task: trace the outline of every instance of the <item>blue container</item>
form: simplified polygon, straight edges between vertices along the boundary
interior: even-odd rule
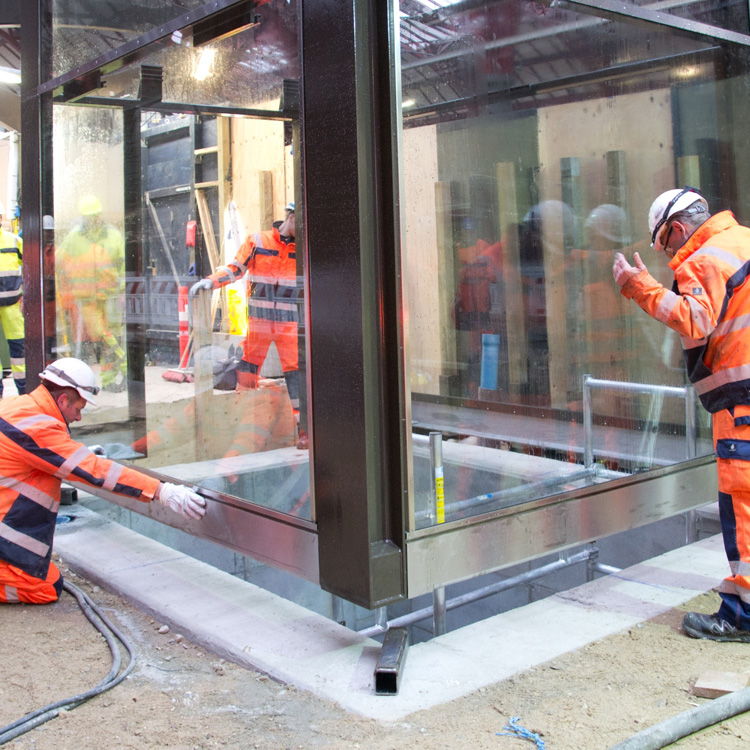
[[[480,388],[488,390],[497,390],[498,380],[498,366],[500,338],[499,334],[482,334],[482,357],[480,383]]]

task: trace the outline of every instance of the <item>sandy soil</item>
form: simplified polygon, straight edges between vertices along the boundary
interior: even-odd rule
[[[672,610],[663,616],[443,706],[411,715],[398,723],[384,723],[348,714],[336,705],[230,663],[200,649],[115,596],[67,573],[137,645],[137,667],[122,684],[8,743],[13,749],[70,750],[109,748],[169,748],[188,750],[211,748],[314,748],[390,750],[403,747],[519,750],[536,748],[533,741],[498,734],[512,715],[520,717],[519,724],[542,735],[548,750],[602,750],[661,720],[706,701],[690,693],[696,678],[707,670],[750,672],[750,645],[704,642],[687,638],[679,631],[682,611]],[[92,687],[106,675],[111,665],[106,643],[85,618],[67,592],[57,604],[44,607],[0,605],[1,638],[0,725],[4,725],[31,710]],[[689,750],[727,750],[750,745],[750,714],[721,723],[673,746]],[[715,608],[716,595],[706,595],[693,601],[689,607],[708,612]]]

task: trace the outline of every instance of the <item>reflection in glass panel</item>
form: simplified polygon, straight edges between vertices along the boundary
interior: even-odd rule
[[[706,412],[697,412],[684,373],[679,337],[622,297],[611,275],[614,252],[640,252],[653,275],[670,287],[673,274],[648,246],[647,211],[657,194],[676,185],[691,184],[705,192],[713,211],[733,207],[740,222],[748,178],[734,169],[735,155],[743,152],[746,97],[729,94],[746,86],[719,48],[664,30],[602,20],[555,7],[513,2],[451,3],[401,2],[404,232],[403,255],[414,446],[415,527],[439,522],[427,434],[442,433],[446,520],[451,521],[676,462],[712,451]],[[715,104],[734,101],[732,112]]]
[[[129,41],[204,4],[204,0],[109,0],[105,2],[70,2],[66,0],[54,0],[52,8],[52,27],[53,77],[59,76],[68,70],[124,44]]]
[[[77,356],[92,364],[102,389],[95,408],[88,408],[74,431],[82,441],[104,445],[110,456],[303,518],[311,519],[308,453],[303,444],[306,429],[304,383],[303,283],[302,258],[295,253],[295,238],[302,230],[295,218],[292,128],[282,121],[142,112],[136,150],[138,165],[124,165],[126,129],[120,110],[57,105],[54,110],[55,243],[54,262],[56,330],[50,333],[49,357]],[[142,178],[136,204],[124,209],[125,173],[136,166]],[[204,278],[216,279],[216,289],[188,291]]]
[[[188,32],[183,36],[176,35],[162,48],[134,64],[108,72],[102,83],[102,88],[90,93],[100,97],[135,99],[140,97],[141,65],[158,66],[162,77],[162,101],[169,102],[216,105],[272,110],[296,108],[296,82],[299,77],[296,0],[270,0],[256,9],[253,25],[243,28],[225,38],[201,38],[201,44],[196,46],[194,38]],[[76,32],[95,39],[95,48],[88,48],[87,56],[74,64],[79,64],[95,56],[97,48],[115,41],[112,48],[124,43],[126,38],[114,37],[93,23],[84,30]],[[64,73],[71,65],[67,63],[56,72]]]

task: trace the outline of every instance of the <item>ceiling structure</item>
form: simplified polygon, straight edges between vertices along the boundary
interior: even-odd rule
[[[455,119],[496,105],[521,109],[609,94],[637,84],[639,69],[653,77],[661,62],[665,78],[679,74],[681,55],[710,61],[711,41],[669,34],[644,36],[641,26],[613,22],[611,17],[598,17],[585,7],[585,0],[552,3],[529,0],[399,0],[399,18],[401,46],[402,98],[406,125]],[[117,0],[54,0],[54,29],[60,42],[54,47],[53,76],[120,47],[141,34],[201,6],[204,0],[132,0],[124,6]],[[255,9],[261,11],[260,24],[253,34],[256,45],[241,44],[233,51],[235,70],[248,76],[248,84],[257,85],[263,64],[272,68],[276,59],[288,65],[290,41],[279,32],[290,23],[282,16],[296,13],[297,0],[255,0]],[[655,3],[625,3],[628,7],[657,10],[675,17],[714,23],[725,28],[747,29],[747,5],[741,0],[723,2],[719,12],[715,0],[659,0]],[[0,5],[0,67],[20,68],[20,0],[5,0]],[[0,83],[0,126],[20,128],[19,87]],[[694,58],[681,65],[683,72],[690,61],[695,75]]]

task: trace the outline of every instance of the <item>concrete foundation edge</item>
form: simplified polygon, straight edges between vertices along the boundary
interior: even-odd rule
[[[376,695],[374,673],[380,651],[380,644],[282,598],[142,536],[79,506],[73,523],[57,528],[56,550],[71,568],[107,590],[113,591],[203,647],[227,659],[337,703],[355,714],[386,721],[397,721],[414,712],[442,704],[660,614],[716,586],[728,571],[722,544],[718,535],[667,553],[613,575],[410,647],[408,663],[401,678],[398,696]]]

